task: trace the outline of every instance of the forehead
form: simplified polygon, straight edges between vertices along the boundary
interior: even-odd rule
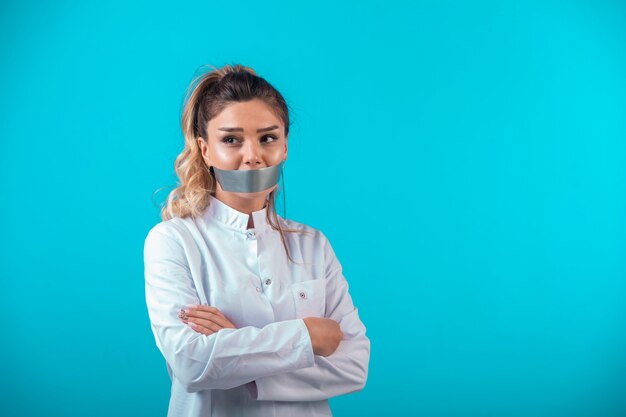
[[[273,109],[260,99],[255,99],[245,102],[239,102],[230,104],[216,116],[208,122],[208,129],[213,130],[222,127],[228,127],[259,128],[267,127],[272,124],[282,126],[283,124],[280,118],[274,113]]]

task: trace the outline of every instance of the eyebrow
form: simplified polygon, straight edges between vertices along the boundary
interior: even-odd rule
[[[237,127],[222,127],[217,129],[220,130],[229,132],[233,132],[238,131],[243,132],[243,128]],[[268,127],[259,129],[255,132],[259,133],[269,131],[276,129],[278,129],[278,125],[273,125]]]

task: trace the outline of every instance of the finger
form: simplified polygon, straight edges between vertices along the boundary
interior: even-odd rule
[[[224,328],[235,328],[234,324],[229,320],[223,314],[219,315],[212,312],[195,309],[190,309],[187,318],[197,318],[209,320],[214,322]]]
[[[192,316],[189,318],[208,320],[218,325],[222,328],[235,328],[234,324],[227,319],[221,316],[206,312],[202,312]]]
[[[226,316],[217,308],[212,306],[204,305],[200,304],[202,305],[191,305],[189,306],[189,310],[205,311],[220,315],[224,317]]]
[[[188,323],[186,323],[190,325],[192,324],[201,326],[215,332],[221,330],[222,326],[218,325],[218,324],[211,320],[200,318],[194,317],[196,318],[192,317],[188,319]]]
[[[201,319],[193,318],[189,319],[185,318],[180,318],[181,321],[191,327],[195,330],[202,333],[213,333],[220,327],[214,324],[208,326],[206,322],[200,323],[199,320]]]
[[[202,306],[192,305],[187,308],[181,308],[178,313],[178,317],[186,320],[190,315],[194,315],[198,317],[202,317],[198,315],[197,316],[197,312],[202,311],[207,311],[215,313],[225,317],[217,308],[208,306]],[[199,307],[205,307],[203,308],[197,308]]]
[[[214,332],[216,332],[224,328],[213,321],[200,318],[189,318],[188,321],[189,324],[200,325],[200,326],[208,329]]]
[[[225,315],[223,313],[213,310],[203,309],[193,308],[189,308],[187,312],[187,315],[191,317],[214,317],[212,316],[218,317],[225,318]]]
[[[208,336],[216,332],[214,331],[195,323],[191,322],[189,324],[192,329],[197,332],[205,335]]]

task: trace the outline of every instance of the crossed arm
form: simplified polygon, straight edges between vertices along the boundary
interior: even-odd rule
[[[187,316],[179,316],[180,308],[200,304],[189,270],[186,266],[183,248],[174,236],[155,229],[146,238],[144,251],[147,305],[157,345],[179,380],[191,391],[207,389],[227,389],[246,384],[257,400],[295,401],[319,400],[363,389],[367,378],[370,348],[370,342],[348,291],[348,284],[342,273],[342,269],[327,239],[323,238],[324,244],[327,301],[325,317],[336,320],[345,336],[334,353],[327,357],[314,355],[308,331],[303,319],[287,320],[269,324],[262,328],[248,326],[237,329],[224,314],[209,306],[189,310]],[[189,327],[189,321],[198,323],[198,328]]]

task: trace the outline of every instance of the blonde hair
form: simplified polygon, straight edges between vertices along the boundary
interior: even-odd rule
[[[184,101],[181,123],[184,140],[184,149],[176,158],[174,163],[175,171],[181,184],[170,192],[165,203],[161,209],[161,217],[164,221],[176,217],[199,217],[209,205],[209,195],[215,193],[216,180],[213,171],[209,170],[202,156],[197,140],[200,136],[208,142],[207,127],[209,121],[229,105],[236,102],[245,102],[256,98],[264,101],[284,123],[286,139],[289,131],[289,114],[287,105],[283,97],[272,85],[257,75],[254,69],[237,64],[233,66],[228,64],[219,69],[209,65],[200,68],[210,67],[210,71],[201,73],[194,78],[187,89]],[[290,256],[284,237],[284,232],[299,233],[310,233],[303,230],[282,228],[275,209],[275,194],[279,187],[269,193],[266,217],[269,225],[279,232],[285,250],[290,261],[295,262]]]

